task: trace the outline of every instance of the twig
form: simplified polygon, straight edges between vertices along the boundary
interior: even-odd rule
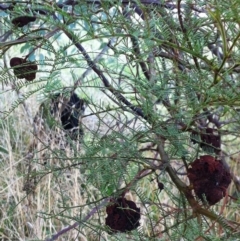
[[[180,25],[182,32],[183,33],[185,37],[187,42],[190,49],[193,49],[192,45],[187,33],[187,29],[185,27],[183,23],[183,20],[181,10],[181,0],[178,0],[177,4],[178,6],[178,17]],[[192,55],[193,59],[194,62],[197,69],[200,70],[200,67],[197,59],[196,56]]]
[[[107,198],[101,203],[90,211],[86,216],[85,218],[84,218],[80,221],[73,224],[69,226],[64,228],[55,234],[50,238],[45,239],[45,241],[52,241],[56,240],[62,235],[66,233],[72,229],[73,229],[85,222],[89,219],[97,212],[109,202],[111,198]]]
[[[118,100],[119,101],[123,103],[128,107],[136,114],[140,116],[146,120],[149,121],[149,116],[145,115],[142,110],[141,108],[135,106],[130,102],[110,84],[108,80],[104,75],[102,72],[92,60],[86,51],[83,47],[69,30],[65,28],[62,28],[62,30],[67,36],[75,45],[78,49],[83,55],[88,64],[99,77],[102,81],[104,85],[111,93],[115,95],[115,96]]]
[[[100,60],[104,53],[108,51],[109,47],[110,46],[114,44],[116,40],[116,38],[111,38],[108,43],[97,56],[93,61],[94,64],[95,62],[95,64]],[[89,66],[86,70],[78,79],[74,84],[74,88],[73,89],[75,90],[81,82],[92,70],[93,69]]]
[[[1,42],[5,42],[7,39],[13,32],[14,31],[10,30],[8,31],[1,36],[0,37]]]
[[[60,30],[58,27],[48,33],[44,36],[43,37],[44,40],[49,39],[51,37]],[[41,43],[39,44],[28,53],[25,58],[27,59],[35,50],[42,46],[43,43]]]
[[[130,39],[131,39],[133,50],[134,53],[137,59],[139,59],[139,64],[141,67],[142,71],[145,76],[146,79],[150,81],[150,74],[146,64],[145,63],[142,59],[141,54],[141,53],[138,42],[137,38],[135,36],[131,35]],[[126,9],[124,9],[123,14],[123,16],[128,18],[131,22],[131,17],[129,13]]]

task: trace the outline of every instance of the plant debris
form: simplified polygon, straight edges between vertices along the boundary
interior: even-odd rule
[[[188,170],[188,177],[193,186],[194,191],[197,196],[203,201],[207,200],[209,205],[213,205],[220,201],[226,194],[226,190],[231,182],[231,175],[228,168],[224,166],[224,165],[220,160],[216,160],[213,156],[208,155],[200,156],[200,158],[195,160],[190,166]]]
[[[108,215],[106,219],[106,225],[110,227],[111,231],[110,233],[119,232],[127,232],[136,229],[140,224],[139,225],[140,215],[140,208],[137,208],[136,204],[133,201],[127,200],[124,198],[117,198],[119,199],[113,201],[113,204],[109,205],[106,209],[106,211]]]

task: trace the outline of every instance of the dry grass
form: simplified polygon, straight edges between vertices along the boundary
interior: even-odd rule
[[[0,179],[1,193],[0,216],[0,240],[43,240],[60,230],[69,225],[84,218],[90,210],[87,204],[97,200],[99,196],[99,190],[93,186],[86,185],[86,176],[81,174],[81,165],[77,165],[72,168],[71,165],[76,162],[76,155],[79,155],[83,151],[80,143],[74,143],[75,150],[74,151],[68,146],[63,146],[65,141],[62,139],[62,135],[58,135],[58,138],[49,138],[50,134],[48,131],[42,132],[37,136],[33,136],[33,124],[30,128],[29,120],[35,115],[37,107],[37,102],[32,98],[25,103],[28,107],[29,115],[26,114],[24,107],[21,104],[12,114],[2,121],[0,129],[1,133],[1,146],[6,149],[7,153],[1,153],[1,157],[0,168],[1,172]],[[92,230],[92,225],[83,224],[78,230],[74,229],[61,236],[58,240],[96,240],[97,233]],[[85,127],[85,132],[96,130],[102,135],[107,132],[107,125],[111,125],[112,121],[107,116],[99,127],[96,123],[99,117],[95,116],[90,116],[84,119]],[[105,214],[103,209],[100,214],[92,216],[93,223],[103,223]],[[6,109],[10,108],[10,103],[7,103],[7,98],[8,92],[6,95],[2,94],[2,108]],[[51,131],[52,136],[61,131],[57,127],[57,131]],[[13,94],[11,100],[18,98]],[[87,110],[87,114],[91,110]]]
[[[1,122],[1,145],[8,153],[1,153],[0,170],[1,170],[0,181],[1,190],[0,219],[0,225],[1,229],[0,234],[1,240],[41,240],[61,229],[66,225],[71,223],[71,217],[77,217],[84,216],[88,209],[78,207],[86,203],[86,197],[91,198],[81,189],[81,184],[85,181],[82,176],[79,168],[71,169],[66,167],[69,161],[61,158],[60,153],[54,155],[54,150],[58,150],[59,146],[53,142],[49,146],[52,151],[42,150],[47,146],[43,139],[35,139],[37,146],[32,153],[28,152],[34,139],[32,134],[33,128],[29,128],[28,118],[21,105],[17,110]],[[86,240],[85,235],[81,234],[77,230],[73,230],[58,240]],[[8,108],[8,104],[5,98],[2,101],[4,108]],[[64,155],[68,152],[70,158],[70,149]],[[33,113],[35,108],[32,108]],[[58,219],[61,215],[61,220]]]

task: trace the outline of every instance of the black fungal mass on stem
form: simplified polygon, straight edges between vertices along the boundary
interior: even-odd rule
[[[52,114],[57,112],[58,110],[59,112],[59,106],[62,105],[61,110],[61,112],[59,116],[61,121],[62,126],[65,130],[69,132],[71,139],[77,139],[78,136],[83,136],[83,131],[81,127],[82,126],[79,126],[81,117],[84,112],[85,108],[85,104],[84,100],[79,98],[75,93],[71,94],[69,101],[64,98],[61,99],[61,98],[60,94],[56,94],[52,99],[53,107]]]
[[[112,201],[111,205],[107,206],[106,211],[108,215],[106,219],[105,220],[105,224],[111,229],[109,233],[112,234],[112,233],[121,232],[128,232],[133,230],[140,226],[139,219],[140,221],[140,208],[137,208],[136,204],[133,201],[127,200],[124,198],[119,198],[116,200]]]
[[[20,16],[18,17],[17,17],[13,19],[12,20],[12,24],[18,27],[22,27],[26,25],[31,22],[33,22],[37,19],[36,18],[35,16]]]
[[[64,129],[68,130],[78,126],[79,117],[82,111],[84,111],[84,101],[78,97],[75,93],[73,93],[70,98],[70,99],[62,113],[61,117],[61,121],[64,128]]]

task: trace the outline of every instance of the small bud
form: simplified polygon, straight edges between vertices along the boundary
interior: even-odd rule
[[[162,182],[158,182],[158,187],[161,192],[164,188],[164,184]]]

